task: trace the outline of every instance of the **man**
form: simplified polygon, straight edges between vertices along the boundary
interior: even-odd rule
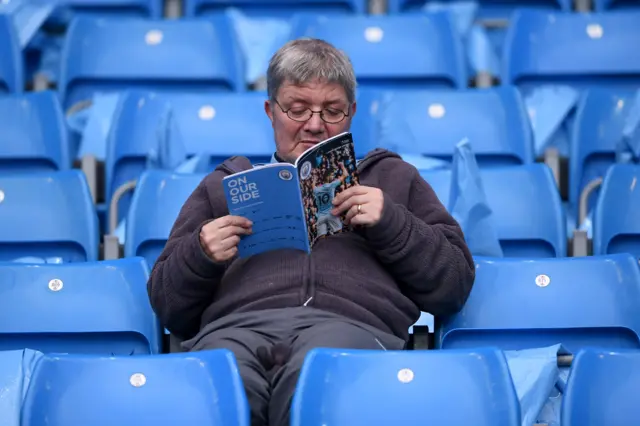
[[[360,183],[335,195],[331,212],[335,217],[344,214],[344,222],[354,230],[318,240],[310,255],[297,250],[276,250],[244,259],[236,257],[239,238],[252,232],[250,220],[229,215],[221,183],[224,176],[253,167],[245,157],[232,157],[205,178],[183,206],[165,248],[154,266],[148,285],[151,303],[163,324],[174,334],[186,339],[182,349],[192,351],[227,347],[235,354],[251,408],[252,425],[289,426],[289,406],[306,352],[315,347],[403,350],[410,326],[418,319],[421,310],[437,315],[454,314],[464,305],[475,278],[474,264],[460,228],[416,169],[391,152],[375,149],[358,164]],[[274,161],[292,162],[310,146],[349,129],[356,110],[355,93],[356,81],[351,63],[344,54],[322,40],[305,39],[288,42],[273,56],[267,72],[268,98],[264,108],[274,130],[276,149]]]

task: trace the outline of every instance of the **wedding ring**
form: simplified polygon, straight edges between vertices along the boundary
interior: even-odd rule
[[[360,214],[361,212],[361,206],[359,203],[357,206],[357,213]]]

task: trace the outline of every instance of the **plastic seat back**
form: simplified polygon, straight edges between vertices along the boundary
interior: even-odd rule
[[[516,2],[505,2],[498,0],[480,0],[478,3],[477,17],[481,19],[509,19],[515,10],[523,7],[551,11],[572,11],[572,5],[569,0],[520,0]],[[390,13],[422,13],[428,1],[424,0],[388,0]]]
[[[57,97],[54,92],[48,91],[21,94],[0,96],[0,116],[3,124],[0,128],[0,174],[7,174],[30,173],[40,171],[50,171],[65,170],[70,168],[69,151],[66,126],[61,108]]]
[[[570,187],[569,191],[571,204],[577,207],[583,188],[594,179],[604,177],[607,171],[616,161],[616,147],[622,137],[623,130],[629,111],[633,106],[635,99],[634,92],[621,92],[604,89],[590,89],[584,96],[577,110],[576,121],[571,143],[571,151],[569,159]],[[594,207],[600,191],[596,189],[589,198],[589,210]]]
[[[23,70],[24,66],[22,54],[17,34],[14,27],[11,15],[7,14],[0,14],[0,59],[0,90],[0,94],[5,93],[21,93],[24,88],[24,81]]]
[[[504,80],[507,84],[515,84],[527,91],[542,84],[555,83],[567,85],[581,89],[602,86],[614,88],[619,90],[640,87],[640,56],[628,54],[628,46],[633,45],[640,36],[640,27],[636,24],[640,18],[640,12],[618,12],[579,14],[573,13],[551,13],[543,11],[524,10],[514,13],[505,41]]]
[[[126,229],[125,256],[140,256],[145,258],[151,268],[164,248],[179,213],[187,199],[205,177],[205,174],[175,174],[171,172],[159,171],[148,171],[141,176],[134,195],[128,215]]]
[[[99,239],[97,215],[84,174],[79,169],[47,173],[37,173],[29,175],[0,177],[0,223],[9,224],[0,228],[0,261],[10,261],[29,259],[34,262],[80,262],[97,260]]]
[[[236,361],[229,350],[219,350],[149,356],[121,357],[106,357],[78,355],[46,356],[40,359],[34,370],[25,400],[22,425],[27,426],[82,426],[86,425],[103,426],[111,425],[128,426],[139,425],[141,420],[159,426],[180,425],[225,426],[249,426],[249,411]]]
[[[527,164],[534,162],[533,141],[531,127],[519,92],[513,87],[496,88],[498,89],[451,91],[421,91],[388,93],[382,102],[378,119],[378,144],[383,146],[389,144],[398,152],[413,152],[450,161],[456,144],[465,137],[471,141],[480,167]]]
[[[158,353],[160,330],[158,321],[151,308],[146,290],[148,270],[142,258],[128,258],[112,261],[102,261],[57,265],[27,265],[16,263],[0,263],[0,350],[8,350],[28,348],[48,353],[86,353],[135,355],[139,354]]]
[[[594,215],[593,238],[593,254],[628,253],[633,255],[636,259],[640,259],[640,188],[637,187],[640,176],[640,165],[626,164],[619,164],[611,167],[605,176]]]
[[[640,348],[640,319],[637,314],[640,304],[640,270],[635,259],[626,253],[617,255],[555,259],[535,259],[529,260],[476,258],[476,280],[468,300],[462,310],[458,314],[442,319],[436,338],[438,346],[445,348],[470,348],[491,345],[507,350],[514,350],[562,344],[571,354],[586,346],[600,346],[608,348]]]
[[[566,389],[563,395],[561,415],[561,425],[566,426],[580,426],[588,424],[595,424],[623,426],[631,426],[635,424],[640,416],[640,407],[635,396],[637,389],[637,384],[640,380],[640,351],[634,350],[619,351],[615,352],[598,348],[589,348],[581,351],[574,357]]]
[[[75,19],[69,27],[61,59],[62,65],[59,90],[63,94],[65,109],[80,102],[90,100],[96,92],[117,92],[134,88],[167,92],[213,93],[221,91],[244,91],[244,64],[231,23],[226,16],[219,16],[206,20],[149,20],[122,18],[101,19],[81,18]]]
[[[536,163],[520,166],[498,167],[481,171],[481,176],[488,203],[493,213],[493,221],[505,257],[537,258],[564,257],[567,251],[566,232],[566,222],[564,218],[561,200],[552,173],[546,165]],[[433,188],[442,203],[448,207],[452,173],[448,170],[421,171],[423,177]]]
[[[350,57],[360,87],[370,87],[395,90],[437,87],[451,89],[467,87],[466,65],[461,42],[455,32],[448,14],[443,12],[428,15],[388,16],[370,16],[300,17],[296,22],[292,31],[293,38],[308,37],[323,39],[344,51]]]
[[[240,0],[189,0],[185,1],[186,16],[198,16],[209,15],[223,12],[226,8],[231,7],[238,8],[245,14],[252,17],[267,17],[283,19],[287,19],[300,12],[314,14],[363,14],[367,12],[367,0],[361,0]]]
[[[511,426],[519,423],[520,415],[519,405],[506,360],[500,351],[490,348],[484,348],[472,351],[400,351],[321,349],[314,349],[308,353],[301,372],[291,410],[291,425],[328,424],[336,426],[360,426],[376,424],[413,424],[417,418],[425,424],[448,426],[467,424],[501,426]]]

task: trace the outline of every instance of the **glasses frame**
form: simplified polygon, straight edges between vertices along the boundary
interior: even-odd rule
[[[315,111],[310,108],[305,109],[310,112],[308,118],[302,120],[291,117],[290,112],[291,108],[285,110],[278,101],[274,99],[275,104],[276,103],[283,113],[285,113],[290,120],[297,122],[302,122],[300,123],[306,122],[312,118],[314,114],[319,114],[321,119],[328,124],[337,124],[343,121],[346,117],[350,116],[350,111],[346,112],[339,110],[343,115],[341,119],[336,121],[329,121],[325,119],[324,114],[325,110]]]

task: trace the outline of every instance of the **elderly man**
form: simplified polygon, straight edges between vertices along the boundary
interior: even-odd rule
[[[336,216],[343,213],[354,230],[318,240],[310,255],[297,250],[276,250],[239,260],[236,246],[242,236],[251,233],[252,224],[245,218],[229,215],[223,190],[222,177],[253,167],[245,157],[231,157],[201,182],[182,208],[167,243],[153,269],[148,285],[151,302],[162,323],[173,333],[187,339],[182,349],[191,351],[226,348],[235,353],[250,405],[252,425],[288,426],[289,406],[305,354],[314,347],[403,350],[410,326],[418,319],[421,310],[437,315],[457,313],[467,299],[475,277],[474,264],[460,228],[416,170],[394,153],[379,149],[368,154],[358,165],[360,184],[336,195],[331,213]],[[356,111],[354,70],[347,56],[322,40],[302,39],[288,42],[272,58],[267,72],[268,96],[264,109],[273,126],[276,149],[273,161],[291,162],[312,145],[347,130]]]

